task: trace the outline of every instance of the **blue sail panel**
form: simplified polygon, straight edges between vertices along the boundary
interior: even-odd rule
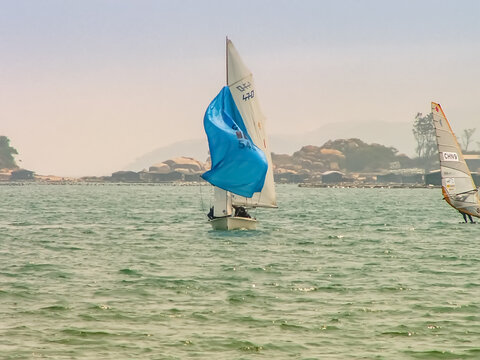
[[[268,164],[265,154],[253,142],[246,129],[245,125],[234,101],[229,88],[225,86],[210,104],[207,109],[204,118],[204,126],[208,140],[212,165],[211,169],[203,174],[201,177],[213,185],[241,196],[252,197],[253,193],[262,191],[265,180]]]

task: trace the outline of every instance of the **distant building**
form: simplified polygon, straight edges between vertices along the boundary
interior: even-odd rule
[[[181,173],[176,171],[175,171],[168,173],[164,173],[144,172],[140,172],[139,175],[140,179],[145,182],[161,183],[164,182],[180,181],[184,180],[184,174]]]
[[[385,174],[381,174],[377,175],[377,182],[380,183],[402,183],[402,176],[401,174],[390,172],[392,173]]]
[[[423,184],[424,182],[424,178],[423,174],[419,173],[413,173],[411,174],[402,174],[402,183],[409,184]]]
[[[344,174],[342,172],[338,171],[327,171],[323,173],[322,174],[322,183],[335,183],[342,182]]]
[[[380,174],[376,176],[378,183],[388,183],[409,184],[424,184],[424,178],[422,170],[416,169],[399,169],[386,174]]]
[[[18,169],[20,170],[15,170],[11,172],[10,179],[13,180],[33,180],[34,178],[34,172],[29,170],[23,169]]]
[[[202,177],[201,179],[201,173],[196,173],[198,174],[184,174],[184,181],[191,182],[199,182],[204,181]]]
[[[112,173],[111,180],[115,182],[139,182],[140,178],[139,173],[138,173],[131,171],[120,171]]]
[[[435,170],[425,175],[425,184],[428,185],[434,185],[438,186],[441,185],[441,174],[440,170]]]
[[[308,174],[302,173],[301,174],[294,172],[284,172],[280,173],[274,174],[274,181],[277,183],[301,183],[305,181],[309,176]]]

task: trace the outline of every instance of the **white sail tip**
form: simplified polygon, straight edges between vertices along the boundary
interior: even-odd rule
[[[433,102],[431,102],[431,109],[432,113],[438,113],[443,114],[443,111],[441,105],[437,103]]]

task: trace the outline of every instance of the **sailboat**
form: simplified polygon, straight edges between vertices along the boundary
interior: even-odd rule
[[[245,65],[231,40],[226,38],[226,84],[209,105],[204,116],[204,126],[208,140],[211,159],[211,169],[203,174],[202,178],[214,185],[214,198],[213,207],[208,216],[214,230],[256,229],[257,221],[249,215],[246,209],[259,207],[276,208],[277,204],[273,173],[273,167],[265,125],[266,120],[260,108],[256,89],[251,71]]]
[[[465,161],[459,144],[443,111],[439,104],[432,102],[431,107],[433,115],[433,121],[435,129],[439,154],[442,186],[442,191],[445,201],[464,215],[465,223],[466,221],[466,215],[480,217],[480,202],[478,192],[468,167]]]

